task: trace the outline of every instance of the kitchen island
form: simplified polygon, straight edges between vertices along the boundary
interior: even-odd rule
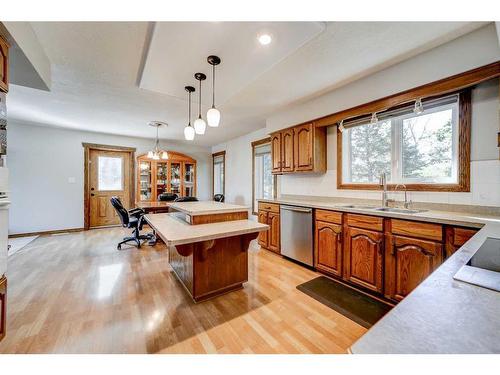
[[[167,245],[169,250],[169,262],[176,275],[195,302],[199,302],[243,287],[243,283],[248,280],[248,249],[250,241],[256,239],[259,232],[267,230],[269,226],[247,219],[249,210],[245,207],[216,202],[179,202],[171,205],[178,212],[146,215],[145,219],[158,235]]]

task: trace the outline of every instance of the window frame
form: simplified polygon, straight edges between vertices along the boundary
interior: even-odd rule
[[[408,191],[470,192],[470,145],[471,123],[471,90],[468,89],[454,93],[459,95],[458,107],[458,154],[457,171],[458,183],[411,183],[405,184]],[[343,168],[342,151],[342,133],[337,129],[337,189],[348,190],[380,190],[379,184],[355,183],[345,183],[342,181],[343,175],[342,166]],[[387,184],[388,190],[394,190],[397,184]],[[433,99],[441,97],[449,96],[450,94],[434,96]],[[392,110],[398,107],[394,107],[386,110]],[[366,114],[360,113],[359,117]]]
[[[271,144],[271,136],[266,138],[262,139],[252,142],[251,141],[252,153],[252,215],[258,215],[258,208],[255,204],[255,151],[256,147],[267,143]],[[273,173],[273,198],[276,198],[277,194],[277,175]]]
[[[226,152],[224,149],[223,151],[217,152],[212,154],[212,196],[216,195],[215,194],[215,174],[214,176],[215,158],[221,156],[222,156],[223,160],[223,174],[222,189],[222,193],[225,197],[225,187],[226,167]]]

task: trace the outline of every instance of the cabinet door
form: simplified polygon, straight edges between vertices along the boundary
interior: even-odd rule
[[[294,172],[294,145],[293,141],[294,137],[294,129],[289,129],[281,132],[282,154],[282,161],[281,168],[282,172]]]
[[[313,170],[313,124],[306,124],[294,128],[294,156],[295,160],[294,162],[296,171],[306,171]]]
[[[282,163],[281,161],[282,159],[281,151],[282,153],[281,142],[281,133],[276,133],[271,136],[271,143],[272,165],[272,173],[281,173],[282,169],[281,167]]]
[[[7,92],[8,92],[8,45],[0,36],[0,91]]]
[[[268,214],[268,224],[270,228],[268,236],[268,249],[277,253],[280,253],[280,215],[276,213],[270,212]]]
[[[377,292],[382,292],[383,288],[383,234],[379,232],[369,230],[347,227],[345,246],[345,280]]]
[[[315,248],[316,268],[337,276],[342,276],[342,226],[340,225],[320,221],[316,221]]]
[[[414,289],[442,263],[443,253],[443,245],[439,242],[417,239],[395,235],[390,235],[388,239],[387,260],[387,288],[386,295],[390,298],[399,301],[409,294]]]
[[[445,231],[446,235],[445,252],[446,258],[450,257],[456,251],[468,241],[478,230],[473,229],[457,227],[446,227]]]
[[[270,231],[260,231],[258,237],[258,242],[261,247],[267,248],[268,246],[268,232]],[[265,211],[260,211],[259,209],[258,214],[258,221],[259,223],[268,224],[268,213]]]

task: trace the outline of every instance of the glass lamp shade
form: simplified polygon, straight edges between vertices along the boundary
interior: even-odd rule
[[[161,159],[167,160],[169,157],[167,152],[165,151],[163,151],[161,155]]]
[[[200,117],[199,118],[195,120],[194,125],[195,133],[201,135],[203,135],[205,132],[206,128],[206,124],[204,120]]]
[[[186,126],[184,130],[184,135],[186,140],[193,140],[195,136],[195,129],[191,126]]]
[[[209,109],[207,113],[207,120],[208,126],[213,127],[218,127],[220,122],[221,115],[219,110],[214,107],[213,107]]]
[[[148,158],[152,159],[154,156],[154,155],[153,151],[149,151],[147,155]]]
[[[155,152],[153,155],[153,160],[159,160],[160,158],[160,156],[158,152]]]

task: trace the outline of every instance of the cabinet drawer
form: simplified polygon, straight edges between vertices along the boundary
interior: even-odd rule
[[[428,239],[441,242],[443,239],[443,230],[442,225],[428,223],[409,221],[404,220],[392,219],[391,222],[391,232],[395,234],[419,238]]]
[[[454,228],[453,232],[453,245],[461,247],[463,245],[478,231],[473,229],[458,228]]]
[[[331,211],[325,210],[317,209],[315,215],[315,219],[321,221],[338,224],[342,224],[342,213],[338,212]]]
[[[259,202],[258,205],[258,209],[261,210],[271,212],[279,213],[279,204],[269,203],[263,202]]]
[[[381,232],[383,229],[383,218],[365,215],[351,214],[347,214],[347,222],[348,226],[372,230]]]

